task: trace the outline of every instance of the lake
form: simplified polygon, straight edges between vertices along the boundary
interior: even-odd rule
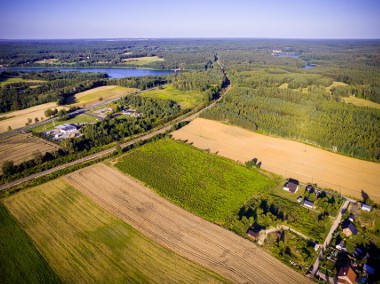
[[[49,68],[37,67],[35,68],[14,68],[0,69],[0,71],[9,71],[30,72],[51,71],[55,70],[66,71],[92,72],[97,72],[106,73],[112,78],[134,77],[153,76],[164,75],[168,74],[172,74],[175,72],[172,70],[155,70],[149,69],[127,68],[67,68],[63,67],[55,68]]]

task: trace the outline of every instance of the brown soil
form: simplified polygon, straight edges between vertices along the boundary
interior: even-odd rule
[[[380,164],[356,159],[330,152],[298,142],[258,134],[235,126],[231,126],[215,121],[197,118],[188,125],[177,131],[172,133],[175,139],[187,140],[197,147],[203,149],[208,149],[221,155],[237,161],[244,162],[256,158],[261,161],[263,169],[283,176],[287,178],[291,177],[307,183],[317,183],[320,187],[330,188],[347,196],[351,196],[360,199],[362,190],[370,196],[375,202],[380,203]]]
[[[176,206],[127,176],[114,169],[102,164],[98,164],[67,175],[65,180],[99,204],[132,226],[158,243],[171,249],[180,255],[185,257],[221,274],[237,283],[309,283],[308,279],[294,271],[249,241],[244,239],[225,229],[202,219]]]

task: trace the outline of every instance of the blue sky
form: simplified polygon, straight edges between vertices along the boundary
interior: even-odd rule
[[[268,38],[380,38],[380,0],[258,0],[175,0],[163,0],[159,1],[149,0],[30,0],[1,0],[0,13],[0,39],[34,39],[79,38],[133,38],[184,37],[245,37]]]

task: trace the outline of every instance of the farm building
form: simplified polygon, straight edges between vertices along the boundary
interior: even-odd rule
[[[349,221],[354,222],[355,218],[355,215],[351,214],[350,215],[348,218]]]
[[[364,204],[362,204],[361,207],[362,210],[370,212],[371,210],[371,206]]]
[[[320,246],[318,243],[315,243],[314,248],[315,251],[319,251],[318,250]]]
[[[374,275],[376,270],[372,267],[367,264],[364,264],[363,269],[365,271],[369,274],[372,275]]]
[[[65,124],[57,126],[56,126],[53,130],[45,132],[44,135],[50,136],[54,138],[56,140],[67,138],[71,138],[80,136],[80,134],[76,126],[72,124]]]
[[[355,283],[357,276],[357,275],[353,269],[352,270],[351,266],[346,266],[340,268],[337,275],[337,283],[346,284],[351,284]]]
[[[74,125],[68,124],[65,124],[61,125],[54,127],[60,131],[60,133],[67,134],[74,133],[78,130],[77,129]]]
[[[289,178],[289,180],[284,185],[283,189],[290,192],[294,194],[295,193],[298,191],[299,187],[299,181],[291,178]]]
[[[259,236],[260,230],[254,230],[248,229],[246,233],[248,236],[249,237],[253,239],[253,240],[257,240]]]
[[[297,198],[297,202],[300,203],[302,202],[303,198],[304,197],[300,196]]]
[[[306,200],[304,202],[304,206],[312,209],[314,207],[314,203],[310,201]]]
[[[357,235],[358,232],[355,226],[349,220],[345,220],[342,224],[342,231],[344,235],[349,236],[353,235]]]
[[[304,188],[310,193],[313,193],[314,191],[314,187],[312,185],[308,185]]]

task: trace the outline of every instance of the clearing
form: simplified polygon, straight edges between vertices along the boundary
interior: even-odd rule
[[[336,87],[341,87],[348,86],[347,84],[342,82],[338,82],[334,81],[330,86],[326,87],[326,91],[331,92],[331,88]]]
[[[378,109],[380,109],[380,104],[364,99],[358,98],[354,96],[350,96],[348,97],[344,97],[342,98],[344,102],[350,104],[350,103],[357,106],[362,107],[368,107]]]
[[[122,87],[122,86],[111,85],[109,86],[103,86],[92,89],[82,92],[78,93],[71,98],[67,98],[67,104],[80,107],[89,106],[96,104],[103,100],[105,101],[115,99],[126,96],[130,94],[135,92],[140,91],[139,89]]]
[[[202,93],[197,91],[183,91],[175,89],[171,84],[156,88],[155,89],[140,93],[140,96],[155,98],[164,99],[168,99],[172,100],[176,102],[180,105],[182,109],[191,109],[196,105],[202,103],[203,99]]]
[[[181,257],[152,241],[134,229],[99,206],[68,184],[61,178],[11,196],[3,201],[10,212],[15,217],[31,238],[43,256],[65,283],[73,283],[177,283],[181,282],[188,283],[213,283],[228,282],[224,278],[192,262]]]
[[[57,106],[57,102],[51,102],[47,103],[21,110],[4,113],[0,114],[0,133],[6,132],[9,125],[13,129],[24,127],[27,122],[28,122],[28,118],[32,119],[32,125],[35,121],[36,116],[40,121],[46,119],[44,111],[50,108],[55,108],[58,110],[67,108],[61,106]],[[3,117],[10,117],[6,119],[1,119]]]
[[[41,84],[42,83],[47,82],[43,80],[35,80],[23,79],[19,77],[6,78],[0,77],[0,87],[4,87],[11,84],[19,83],[23,82],[28,83],[34,83],[37,85]]]
[[[141,66],[149,64],[155,62],[162,62],[166,60],[157,56],[149,56],[147,57],[143,57],[133,58],[123,59],[123,64],[128,65],[132,65]]]
[[[95,201],[153,240],[185,257],[225,276],[236,283],[309,283],[308,279],[294,271],[252,243],[221,227],[194,215],[182,209],[120,172],[103,164],[98,164],[75,172],[65,177],[68,182]],[[83,214],[87,213],[83,209]],[[73,216],[83,216],[79,214]]]
[[[19,226],[12,216],[8,212],[1,203],[0,205],[0,271],[1,279],[2,283],[60,283],[61,281],[38,251],[34,246],[32,241],[24,231]]]
[[[40,151],[43,155],[47,152],[51,152],[60,148],[59,146],[53,143],[46,140],[35,137],[30,134],[16,134],[11,136],[5,137],[0,137],[0,166],[1,166],[4,161],[13,161],[15,165],[21,164],[23,162],[29,160],[33,158],[33,152]],[[2,173],[2,169],[0,168],[0,176]]]
[[[140,147],[128,153],[117,161],[115,166],[121,170],[144,182],[170,200],[196,214],[219,224],[223,224],[228,217],[239,210],[243,203],[251,198],[255,193],[267,191],[276,186],[276,180],[263,175],[255,170],[251,170],[230,160],[214,155],[206,153],[187,144],[169,139],[163,139]]]
[[[174,138],[192,142],[194,146],[203,149],[208,149],[220,155],[237,161],[244,162],[255,158],[262,162],[263,169],[283,176],[287,178],[292,177],[304,182],[316,183],[320,186],[333,189],[342,194],[360,199],[362,190],[368,194],[375,202],[380,203],[380,193],[379,189],[380,179],[380,164],[361,160],[333,153],[298,142],[263,135],[243,129],[239,127],[226,125],[222,123],[205,119],[197,118],[189,124],[177,131],[172,133]]]

